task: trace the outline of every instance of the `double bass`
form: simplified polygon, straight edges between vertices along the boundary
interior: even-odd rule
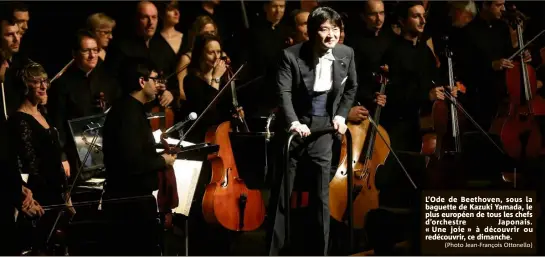
[[[364,228],[367,214],[370,211],[379,207],[379,192],[376,187],[375,182],[375,178],[376,172],[379,166],[384,164],[390,152],[388,146],[390,142],[389,136],[383,127],[379,125],[378,132],[374,126],[370,128],[371,124],[368,119],[358,124],[349,122],[348,127],[352,136],[352,143],[353,163],[347,164],[347,148],[346,137],[343,136],[341,148],[340,164],[333,179],[330,183],[329,196],[329,202],[330,214],[336,221],[343,222],[347,216],[347,191],[348,187],[347,170],[348,165],[352,165],[353,169],[354,182],[353,201],[353,227],[359,229]],[[382,74],[377,74],[377,79],[381,85],[380,94],[384,94],[388,79]],[[374,120],[378,124],[382,107],[378,104],[374,115]],[[367,143],[366,151],[362,157],[364,148],[366,141]],[[369,138],[367,138],[368,131],[370,131]],[[386,65],[383,71],[387,71]],[[384,138],[384,139],[378,134],[379,132]],[[378,136],[380,140],[375,140]]]
[[[204,142],[219,145],[219,151],[208,156],[212,169],[212,174],[210,183],[206,186],[204,196],[202,202],[202,208],[204,219],[209,223],[214,224],[218,224],[232,231],[252,231],[258,229],[263,223],[265,216],[265,207],[260,190],[252,190],[248,189],[244,181],[239,175],[232,148],[229,134],[235,129],[241,132],[249,132],[248,126],[244,117],[244,112],[242,108],[238,103],[235,85],[232,78],[230,78],[231,82],[232,101],[234,109],[233,120],[235,122],[227,121],[212,127],[207,131]],[[228,68],[228,76],[234,76]]]

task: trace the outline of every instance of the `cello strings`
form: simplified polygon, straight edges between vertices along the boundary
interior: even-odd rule
[[[452,100],[456,98],[449,92],[445,91],[445,95],[446,95],[448,100],[455,104],[455,105],[471,122],[493,145],[497,148],[500,153],[505,154],[505,153],[502,148],[498,146],[494,140],[489,136],[489,134],[484,131],[484,130],[473,118],[462,106],[458,101],[454,100]]]
[[[389,145],[380,131],[379,132],[378,126],[370,116],[368,116],[368,118],[370,122],[374,127],[376,131],[382,139],[391,152],[402,169],[415,190],[419,189],[418,188],[415,183],[412,179],[410,175],[396,154],[391,147],[390,144]]]

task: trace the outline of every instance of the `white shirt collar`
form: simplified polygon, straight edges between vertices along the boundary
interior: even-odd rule
[[[335,59],[332,53],[332,49],[329,49],[324,55],[320,56],[315,55],[316,57],[316,58],[320,59],[324,59],[332,61],[336,60]]]

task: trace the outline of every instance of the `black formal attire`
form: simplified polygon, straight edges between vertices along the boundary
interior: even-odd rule
[[[355,65],[354,52],[350,47],[339,44],[320,59],[312,53],[312,42],[305,42],[288,48],[283,51],[277,75],[277,83],[280,95],[280,112],[279,116],[284,125],[284,129],[289,128],[293,122],[299,122],[306,125],[311,129],[321,129],[331,127],[333,118],[337,116],[346,118],[354,100],[357,89],[357,77]],[[311,254],[327,255],[329,235],[329,180],[331,166],[333,135],[328,134],[317,137],[311,136],[303,140],[295,140],[290,155],[290,193],[293,187],[293,182],[296,172],[304,167],[313,173],[315,180],[311,182],[310,206],[316,216],[308,219],[309,226],[308,237],[312,245],[307,248]],[[284,213],[287,207],[284,203],[284,191],[282,182],[279,195],[277,208],[270,206],[276,210],[271,246],[269,255],[278,255],[284,247],[285,233],[284,228],[285,218]],[[324,76],[331,76],[331,86],[327,91],[316,92],[314,88],[316,78],[317,63],[323,68],[326,62],[323,58],[331,60],[332,75],[327,74]]]
[[[425,41],[417,41],[416,44],[398,35],[394,40],[384,55],[383,62],[389,66],[389,83],[386,87],[387,103],[381,110],[380,125],[388,132],[392,149],[398,153],[405,151],[416,153],[420,153],[422,142],[422,134],[420,128],[420,117],[423,110],[430,110],[433,102],[429,100],[429,92],[434,86],[432,81],[436,81],[438,72],[434,56]],[[380,196],[381,203],[393,207],[413,207],[414,201],[413,195],[408,193],[414,192],[403,173],[403,171],[393,156],[389,156],[382,170],[377,173],[376,182],[377,187],[381,189]],[[425,160],[399,154],[402,159],[404,166],[410,170],[423,169]]]
[[[233,108],[230,88],[219,97],[217,102],[211,106],[207,113],[202,113],[206,108],[217,95],[225,84],[225,80],[221,81],[219,90],[214,88],[207,82],[193,72],[189,72],[184,79],[184,91],[187,99],[184,104],[184,108],[185,115],[194,112],[201,116],[200,120],[186,136],[184,140],[194,143],[201,143],[205,141],[205,136],[208,130],[222,122],[231,120],[231,111]],[[202,216],[202,208],[201,204],[206,185],[210,183],[212,172],[210,162],[203,158],[203,164],[194,197],[196,201],[190,212],[191,224],[191,229],[195,231],[190,243],[195,249],[199,249],[199,254],[210,255],[226,255],[225,251],[229,249],[230,240],[227,230],[209,226]],[[187,131],[189,127],[193,125],[193,122],[189,122],[186,126],[184,131]],[[210,248],[205,245],[212,244],[218,246]],[[210,233],[215,236],[210,238]]]
[[[16,138],[8,133],[6,121],[0,121],[0,167],[2,167],[2,172],[0,172],[0,181],[2,181],[2,189],[0,190],[2,202],[0,205],[0,227],[2,227],[2,238],[5,239],[0,241],[0,254],[5,256],[10,255],[14,256],[20,254],[18,238],[15,236],[18,232],[15,220],[15,209],[20,210],[22,203],[22,182],[20,173],[18,169],[17,156],[10,146],[12,145],[11,140]]]
[[[277,65],[283,49],[286,48],[286,40],[289,35],[288,28],[282,23],[273,26],[272,23],[263,18],[258,20],[251,28],[248,34],[248,38],[245,42],[247,51],[245,60],[249,60],[250,64],[247,68],[250,74],[248,80],[254,79],[260,76],[264,76],[264,78],[259,80],[240,91],[241,95],[241,100],[248,116],[268,116],[271,110],[278,105],[276,94],[275,78],[277,69]],[[255,100],[258,97],[259,101]]]
[[[7,116],[16,111],[20,106],[23,100],[23,89],[24,88],[20,87],[18,75],[21,69],[25,67],[30,61],[25,53],[16,53],[8,62],[9,66],[5,73],[4,85],[4,89],[6,105],[6,109]],[[1,120],[6,120],[4,114],[4,108],[3,103],[0,107],[1,113]]]
[[[221,95],[215,105],[214,105],[204,114],[202,113],[211,102],[217,95],[221,89],[221,86],[225,86],[225,82],[222,81],[219,90],[214,88],[207,82],[193,73],[189,73],[184,79],[184,91],[186,94],[187,101],[184,105],[184,111],[186,115],[193,112],[204,116],[186,136],[186,139],[194,143],[199,143],[204,142],[205,136],[206,133],[211,126],[218,125],[222,122],[230,119],[233,108],[231,95],[231,91],[229,89]]]
[[[81,164],[81,160],[76,149],[75,143],[70,131],[69,120],[101,114],[105,111],[100,107],[99,102],[101,93],[103,93],[106,104],[106,110],[120,95],[120,89],[109,73],[107,73],[104,66],[104,62],[99,59],[96,67],[88,74],[87,74],[76,65],[72,65],[61,77],[52,83],[49,93],[50,98],[47,105],[48,111],[54,125],[58,128],[60,136],[60,140],[63,151],[63,160],[68,160],[72,171],[77,171]],[[87,180],[86,179],[93,176],[92,173],[81,173],[79,179]]]
[[[158,190],[158,173],[165,169],[166,165],[165,161],[156,151],[155,142],[149,121],[143,104],[131,96],[127,95],[114,104],[111,110],[107,115],[103,130],[103,144],[104,162],[106,170],[106,177],[104,199],[132,197],[141,197],[136,199],[111,202],[103,204],[103,209],[114,222],[114,228],[109,234],[114,237],[109,240],[113,245],[109,248],[114,255],[157,255],[157,203],[151,192]]]
[[[358,77],[358,85],[367,85],[358,87],[357,100],[354,104],[360,103],[370,110],[373,110],[376,105],[373,100],[375,99],[375,93],[377,81],[373,73],[379,72],[384,60],[383,59],[384,54],[396,36],[391,29],[381,29],[377,36],[374,31],[365,29],[361,31],[355,31],[347,37],[344,44],[348,45],[354,49],[356,61],[356,66]]]
[[[505,70],[495,71],[492,68],[492,62],[503,58],[507,58],[515,51],[512,46],[508,25],[503,20],[496,20],[491,22],[487,22],[478,15],[472,22],[465,27],[463,33],[464,43],[455,54],[460,56],[458,67],[463,68],[462,79],[466,84],[469,101],[468,111],[475,116],[476,121],[482,126],[485,131],[489,129],[492,121],[496,115],[501,99],[507,96],[507,90],[505,78]]]
[[[380,123],[388,132],[391,140],[391,144],[394,150],[398,150],[419,152],[421,145],[421,138],[419,122],[420,112],[422,108],[431,106],[431,102],[429,99],[429,91],[434,87],[433,82],[437,80],[438,72],[435,63],[435,58],[425,41],[418,41],[416,45],[400,36],[396,37],[384,56],[383,62],[389,66],[389,83],[386,88],[387,102],[386,106],[382,109]]]
[[[146,59],[151,61],[157,70],[156,71],[166,77],[170,75],[176,71],[176,67],[178,60],[174,54],[172,49],[158,32],[149,40],[149,48],[146,44],[144,39],[134,35],[116,40],[114,40],[108,52],[108,56],[105,61],[105,65],[108,71],[121,83],[124,66],[136,59]],[[174,99],[171,104],[172,107],[177,103],[180,93],[178,80],[176,75],[173,75],[167,82],[166,86],[168,91],[172,93]],[[159,104],[157,99],[145,105],[148,108]]]
[[[52,126],[46,129],[31,115],[21,112],[15,112],[8,118],[9,133],[13,138],[11,147],[17,154],[21,167],[21,172],[30,174],[25,186],[31,190],[33,194],[33,198],[42,206],[64,204],[64,194],[68,186],[66,177],[61,162],[61,151],[57,129]],[[29,230],[27,235],[31,235],[33,250],[45,250],[47,237],[53,225],[58,213],[57,211],[47,211],[39,220],[35,228]],[[19,219],[24,223],[23,213],[20,213]],[[30,224],[23,224],[23,227]]]

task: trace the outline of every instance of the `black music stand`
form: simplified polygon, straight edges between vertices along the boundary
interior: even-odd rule
[[[212,144],[206,143],[202,143],[189,146],[182,147],[180,152],[178,152],[176,160],[181,160],[206,161],[206,156],[215,152],[219,152],[219,145]],[[189,209],[186,215],[177,213],[173,213],[173,221],[175,225],[179,224],[178,221],[184,220],[184,227],[185,249],[185,256],[189,256]],[[196,187],[192,189],[193,195],[196,191]],[[194,195],[193,196],[190,202],[194,202]]]

